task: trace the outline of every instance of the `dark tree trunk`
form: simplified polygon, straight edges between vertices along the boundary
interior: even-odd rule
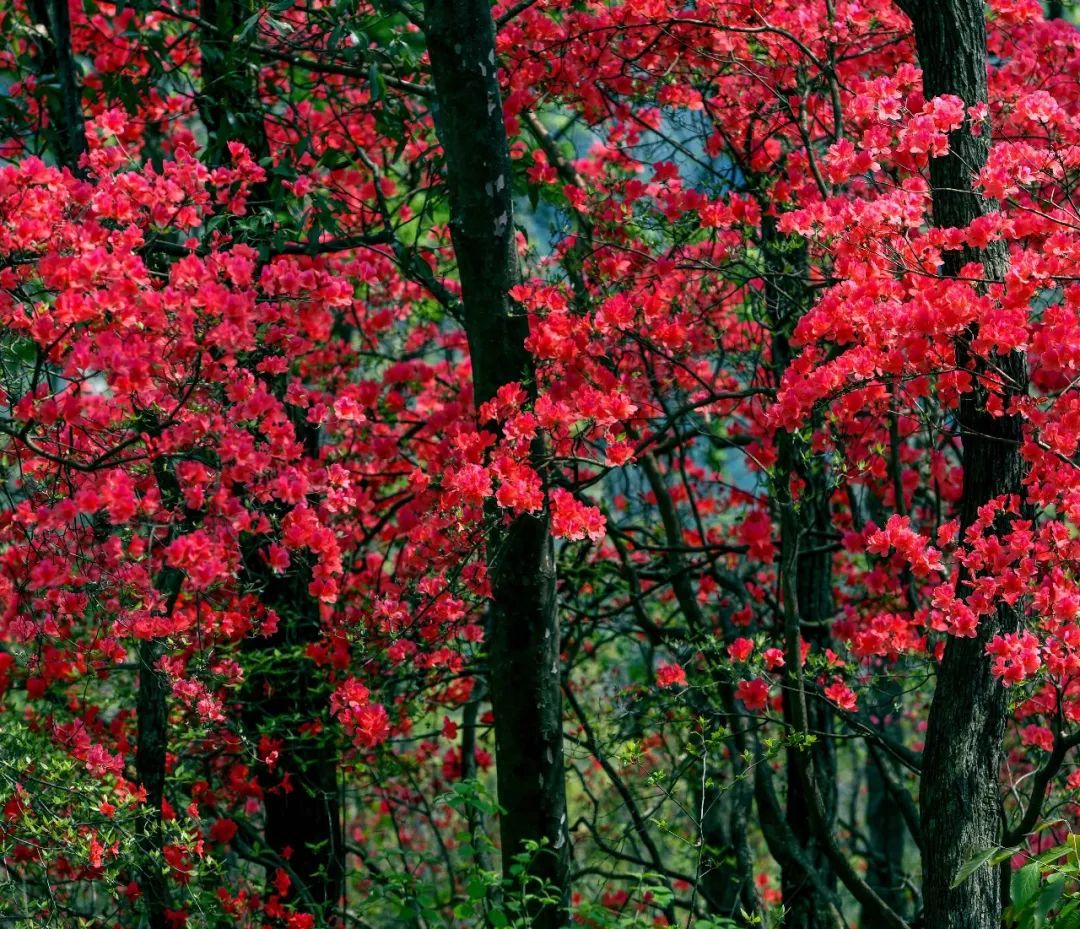
[[[701,824],[701,838],[704,848],[699,889],[707,902],[710,913],[730,920],[738,926],[760,925],[761,904],[754,883],[754,859],[749,843],[749,819],[753,798],[752,782],[744,776],[730,783],[707,787],[704,792],[699,792],[695,802],[706,811]],[[745,734],[740,729],[731,741],[746,746]],[[733,728],[742,725],[732,714]],[[733,756],[742,758],[740,752]]]
[[[798,620],[805,624],[804,639],[819,648],[829,641],[827,621],[834,611],[832,584],[832,556],[827,546],[831,524],[828,487],[823,462],[812,459],[809,449],[793,437],[779,444],[778,479],[787,482],[797,475],[806,486],[793,522],[797,527],[796,538],[781,532],[782,552],[796,552]],[[796,766],[806,762],[797,755],[805,750],[795,747],[788,749],[786,818],[792,839],[800,845],[801,855],[786,857],[781,873],[785,929],[834,929],[838,916],[829,899],[819,889],[835,890],[835,876],[811,824],[810,802]],[[773,330],[772,361],[777,383],[791,360],[789,336],[809,304],[806,245],[778,234],[773,217],[762,221],[762,253],[765,266],[766,311]],[[835,744],[829,737],[820,737],[811,750],[811,762],[830,831],[835,821],[837,792]],[[809,728],[824,734],[832,730],[832,713],[825,703],[815,700],[806,706]],[[784,718],[790,725],[795,723],[794,699],[802,699],[789,688],[784,691]],[[818,875],[808,874],[807,867],[813,868]]]
[[[261,601],[276,612],[281,620],[276,635],[249,643],[245,722],[253,734],[281,738],[284,744],[277,773],[264,776],[264,841],[275,854],[291,849],[288,865],[292,877],[301,885],[295,891],[298,899],[329,922],[345,891],[345,861],[341,803],[338,781],[338,751],[329,714],[329,689],[319,668],[305,654],[308,645],[318,642],[322,634],[318,602],[309,594],[310,571],[298,557],[284,577],[273,575],[254,551],[245,554],[245,577],[261,590]],[[228,142],[242,143],[257,162],[269,155],[258,77],[259,64],[243,42],[235,41],[259,7],[249,0],[200,0],[201,91],[198,97],[199,111],[207,131],[205,158],[211,165],[229,161]],[[319,455],[319,433],[302,412],[293,411],[293,426],[309,458]],[[267,203],[269,186],[264,183],[253,188],[253,201]],[[267,386],[280,398],[282,384],[275,380]]]
[[[165,641],[159,637],[140,641],[137,651],[139,673],[136,703],[137,736],[136,749],[136,780],[146,793],[145,803],[137,824],[137,836],[141,857],[138,882],[142,893],[144,911],[149,929],[167,929],[166,911],[171,903],[162,850],[164,842],[162,833],[164,792],[166,777],[166,755],[168,743],[168,696],[171,690],[167,675],[157,667],[165,652]],[[153,461],[153,472],[163,503],[170,509],[180,506],[182,497],[177,479],[163,457]],[[183,587],[183,573],[176,568],[165,567],[156,578],[155,586],[165,599],[165,616],[171,616]],[[170,537],[192,530],[197,514],[185,510],[184,521],[170,533]],[[160,435],[161,423],[149,418],[142,425],[151,436]]]
[[[865,768],[867,789],[865,822],[869,844],[867,882],[890,908],[902,916],[906,916],[907,905],[905,900],[903,862],[906,826],[902,810],[893,797],[886,779],[889,772],[882,770],[882,766],[892,764],[889,760],[871,755],[867,759]],[[892,677],[888,677],[867,707],[869,714],[878,720],[876,727],[887,737],[896,742],[902,741],[902,734],[896,718],[897,709],[902,694],[899,685]],[[864,920],[874,914],[864,911]]]
[[[168,679],[156,666],[164,650],[159,638],[141,641],[138,648],[139,679],[137,701],[137,739],[136,770],[138,783],[146,792],[145,806],[138,823],[138,840],[142,859],[138,881],[143,897],[148,929],[166,929],[165,911],[169,904],[168,885],[163,871],[162,844],[162,808],[166,768]],[[182,580],[175,569],[169,569],[164,584],[172,588],[169,598],[170,608],[175,601]]]
[[[327,924],[344,893],[344,843],[337,775],[338,750],[328,715],[329,690],[321,669],[305,655],[307,646],[318,641],[322,633],[317,603],[307,591],[311,573],[298,562],[282,578],[260,571],[256,555],[248,559],[251,573],[262,572],[263,601],[279,613],[279,632],[249,649],[251,665],[246,718],[254,733],[268,733],[284,740],[277,776],[264,778],[265,842],[276,854],[292,849],[288,862],[293,876],[303,885],[296,890],[299,897],[320,912]],[[315,721],[323,724],[310,731],[304,728]]]
[[[77,173],[80,156],[87,150],[81,100],[81,82],[71,43],[70,13],[66,0],[30,0],[28,7],[35,24],[43,28],[45,33],[37,38],[39,78],[50,79],[56,84],[46,92],[46,109],[49,119],[50,133],[58,162]]]
[[[802,538],[797,564],[799,581],[798,598],[800,619],[808,624],[803,637],[819,652],[831,640],[827,621],[833,612],[831,555],[826,546],[830,524],[827,495],[820,462],[810,462],[801,467],[796,463],[795,469],[806,482],[806,495],[799,510]],[[836,926],[836,913],[815,889],[799,868],[789,868],[781,872],[781,884],[786,913],[784,924],[789,929],[831,929]],[[801,749],[795,748],[788,752],[786,816],[793,835],[806,851],[806,857],[822,875],[822,882],[831,890],[835,888],[835,876],[811,825],[811,816],[793,755]],[[830,830],[835,823],[837,800],[837,771],[835,740],[825,735],[819,737],[812,750],[812,762]],[[811,730],[829,734],[833,728],[833,713],[824,701],[814,700],[806,707]],[[792,721],[792,709],[785,700],[785,719]]]
[[[704,786],[696,799],[699,809],[706,811],[699,825],[704,849],[699,887],[712,913],[747,924],[760,919],[762,908],[753,881],[753,859],[747,838],[747,826],[753,792],[748,779],[742,778],[729,785],[709,786],[704,783],[711,777],[707,759],[702,760],[703,768],[694,778]],[[712,634],[712,627],[697,597],[690,568],[679,549],[685,538],[680,514],[654,456],[650,453],[640,457],[641,468],[656,501],[669,551],[665,558],[671,578],[672,589],[693,639]],[[733,685],[725,674],[715,676],[715,695],[719,697],[730,731],[731,761],[744,759],[749,749],[748,727],[737,710]],[[690,692],[690,704],[704,715],[713,710],[701,696]],[[722,611],[720,617],[726,640],[733,641],[736,632],[729,619]],[[725,805],[731,808],[725,822]]]
[[[928,723],[920,791],[923,842],[924,924],[935,929],[997,929],[1001,919],[1001,892],[998,869],[984,866],[955,888],[951,886],[959,869],[972,854],[996,844],[1001,824],[999,781],[1007,707],[1004,689],[993,677],[985,646],[994,635],[1018,628],[1023,607],[1003,604],[982,620],[976,638],[949,638],[939,671]],[[926,98],[953,93],[970,106],[987,101],[987,52],[983,2],[976,0],[907,0],[901,4],[913,21]],[[995,417],[986,413],[985,363],[972,363],[961,344],[958,359],[975,373],[976,387],[962,399],[958,419],[963,445],[964,484],[961,505],[961,532],[974,521],[979,507],[999,494],[1022,494],[1021,422],[1015,415]],[[989,143],[987,127],[977,136],[967,122],[951,135],[948,155],[930,160],[934,221],[938,227],[964,227],[992,208],[973,188],[973,178],[986,162]],[[1007,253],[1002,243],[992,243],[984,250],[967,249],[944,254],[944,274],[955,276],[966,262],[979,261],[988,280],[1001,281],[1007,266]],[[1026,391],[1026,366],[1022,355],[1015,353],[990,360],[1005,387],[1004,402]]]
[[[532,874],[547,882],[560,904],[532,907],[531,924],[539,929],[564,925],[569,894],[569,856],[564,777],[559,627],[556,609],[554,555],[547,514],[504,520],[493,511],[488,542],[488,563],[492,597],[488,650],[491,699],[495,718],[496,754],[503,865],[506,874],[528,841],[546,846],[532,861]],[[445,155],[451,214],[451,233],[460,277],[477,406],[492,398],[501,385],[519,381],[535,391],[534,365],[524,346],[528,333],[527,317],[508,295],[519,276],[511,193],[511,165],[498,84],[494,26],[487,0],[426,0],[425,24],[437,101],[436,127]],[[543,474],[543,447],[538,441],[533,450],[533,464]]]
[[[707,901],[711,912],[726,918],[737,917],[741,901],[741,890],[737,862],[734,856],[733,838],[730,832],[724,793],[732,785],[704,786],[706,771],[697,777],[700,785],[695,790],[694,802],[696,808],[705,811],[700,824],[701,840],[704,848],[699,883],[699,889]]]
[[[204,25],[200,26],[201,91],[197,99],[200,114],[207,130],[207,142],[205,157],[210,164],[217,164],[229,160],[227,142],[238,141],[247,146],[256,162],[270,154],[264,127],[264,109],[260,101],[258,76],[260,64],[247,51],[245,44],[234,41],[250,17],[258,13],[258,8],[248,0],[201,0],[199,5],[200,17]]]
[[[305,904],[314,908],[328,925],[345,894],[345,856],[341,798],[338,782],[339,749],[329,711],[329,687],[324,672],[306,655],[308,647],[322,639],[322,626],[318,602],[310,595],[311,570],[301,557],[295,557],[291,568],[282,576],[272,574],[254,547],[245,553],[245,576],[261,589],[261,600],[279,615],[279,628],[272,637],[247,641],[248,666],[245,723],[255,735],[266,734],[284,741],[277,773],[264,776],[265,843],[277,854],[291,848],[288,864],[292,877],[300,883],[296,896]],[[309,424],[301,411],[294,410],[294,427],[309,457],[318,456],[319,438],[317,428]]]

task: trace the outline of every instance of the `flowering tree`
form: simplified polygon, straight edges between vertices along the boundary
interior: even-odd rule
[[[474,925],[929,926],[1070,925],[1080,903],[1067,856],[1076,779],[1077,331],[1074,303],[1077,32],[1030,2],[823,2],[422,4],[33,3],[4,10],[4,163],[0,168],[0,374],[5,500],[0,516],[4,916],[27,925]]]

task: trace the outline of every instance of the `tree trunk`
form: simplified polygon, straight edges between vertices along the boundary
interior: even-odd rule
[[[329,689],[323,671],[305,655],[307,646],[320,640],[322,630],[317,603],[307,591],[311,576],[298,559],[287,574],[281,578],[262,571],[263,601],[277,611],[280,618],[279,630],[270,638],[252,644],[249,651],[253,664],[248,691],[247,721],[255,733],[273,734],[284,740],[277,781],[264,781],[265,842],[276,854],[292,849],[288,862],[293,875],[304,885],[296,890],[301,898],[306,897],[328,923],[344,892],[344,840],[337,778],[338,750],[328,712]],[[250,573],[260,572],[255,554],[247,560]],[[317,721],[322,725],[308,732],[303,727]]]
[[[139,882],[143,896],[148,929],[167,929],[165,911],[169,904],[168,882],[164,872],[162,825],[167,739],[167,697],[170,689],[166,676],[156,666],[164,651],[161,640],[157,638],[141,641],[138,648],[139,682],[137,701],[137,739],[136,768],[138,784],[146,790],[145,804],[139,819],[137,831],[141,856]],[[172,588],[169,598],[169,610],[179,592],[182,579],[176,569],[169,569],[164,584]]]
[[[197,99],[200,115],[207,130],[206,160],[211,164],[218,164],[228,160],[228,141],[238,141],[247,146],[253,158],[258,161],[270,154],[263,123],[264,113],[259,96],[259,63],[249,55],[245,56],[246,45],[235,41],[249,17],[259,14],[258,8],[247,0],[201,0],[199,7],[200,15],[201,91]]]
[[[874,757],[869,750],[865,768],[867,791],[865,819],[869,843],[867,882],[890,908],[902,916],[906,916],[903,864],[906,825],[901,808],[892,797],[882,766],[890,764],[888,760]],[[876,728],[896,742],[902,741],[902,732],[895,715],[903,694],[898,683],[893,677],[887,677],[867,707],[870,716],[877,719]],[[864,919],[874,915],[864,910]]]
[[[145,803],[137,824],[137,837],[141,855],[139,881],[148,929],[167,929],[166,911],[170,904],[169,884],[162,852],[164,844],[162,825],[168,739],[168,696],[171,690],[167,675],[156,666],[166,651],[165,639],[157,637],[138,642],[137,654],[139,672],[136,711],[137,726],[136,767],[137,782],[146,792]],[[181,505],[182,496],[176,476],[163,458],[156,458],[151,466],[164,505],[171,509]],[[184,574],[175,567],[163,567],[155,581],[156,588],[165,599],[165,615],[171,617],[183,586]],[[169,538],[192,529],[195,515],[185,509],[184,521],[170,531]],[[161,435],[161,423],[149,418],[142,425],[151,436]]]
[[[798,620],[807,624],[804,638],[820,650],[830,641],[828,628],[824,624],[833,613],[832,556],[825,545],[831,525],[828,488],[823,463],[813,460],[808,447],[793,436],[778,443],[778,480],[787,483],[796,475],[805,482],[804,494],[791,522],[797,526],[796,537],[781,531],[781,552],[796,552]],[[786,857],[781,874],[785,929],[834,929],[838,918],[830,900],[818,891],[821,886],[835,890],[835,876],[811,825],[810,802],[796,766],[807,763],[797,755],[806,750],[798,746],[788,748],[786,818],[790,836],[800,845],[801,855]],[[765,266],[766,312],[773,330],[772,363],[777,383],[791,360],[789,336],[809,304],[806,245],[777,233],[775,219],[767,216],[762,224],[762,254]],[[828,829],[832,829],[835,820],[837,792],[835,744],[828,736],[818,738],[810,753],[815,777],[824,805]],[[827,733],[832,729],[832,712],[819,700],[807,704],[808,723],[815,732]],[[802,697],[786,687],[784,693],[784,717],[790,726],[795,722],[794,700]],[[819,872],[815,877],[807,873],[808,866]]]
[[[960,867],[975,853],[997,843],[1001,821],[999,782],[1007,704],[1004,689],[992,675],[986,645],[993,636],[1019,627],[1023,607],[999,604],[994,613],[982,619],[976,638],[949,638],[939,671],[928,723],[920,791],[923,843],[924,925],[940,929],[996,929],[1002,920],[999,870],[984,866],[955,888],[951,886]],[[981,505],[1002,494],[1022,494],[1021,422],[1016,415],[993,417],[986,412],[986,394],[982,376],[991,365],[1005,386],[1005,403],[1026,390],[1026,364],[1019,352],[972,364],[963,345],[958,348],[959,363],[973,370],[976,385],[961,401],[958,422],[963,442],[964,485],[961,506],[961,534],[973,522]],[[901,4],[913,22],[926,99],[952,93],[971,106],[987,101],[987,57],[984,12],[982,0],[906,0]],[[969,121],[949,137],[950,153],[930,161],[934,224],[940,227],[965,227],[993,207],[974,190],[973,180],[986,161],[989,144],[987,126],[976,136]],[[969,249],[945,253],[943,273],[955,276],[966,262],[981,262],[987,280],[1001,281],[1008,263],[1004,244],[996,242],[981,250]],[[968,579],[960,577],[961,593]]]
[[[311,570],[302,557],[295,556],[289,570],[281,577],[270,572],[253,544],[245,553],[245,578],[261,590],[261,601],[279,615],[279,628],[273,636],[244,643],[248,659],[245,723],[253,732],[283,739],[277,775],[264,775],[265,842],[277,854],[291,848],[288,862],[293,876],[301,883],[296,895],[317,910],[328,925],[345,892],[345,856],[341,798],[338,783],[339,747],[329,712],[330,686],[323,671],[307,656],[307,647],[320,641],[323,633],[318,601],[310,594]],[[294,408],[294,426],[310,458],[318,457],[319,431]]]
[[[559,624],[556,610],[554,554],[547,513],[505,520],[492,511],[487,552],[492,599],[488,651],[491,697],[495,721],[496,755],[503,868],[508,878],[515,857],[532,841],[545,847],[533,857],[530,874],[546,882],[558,904],[529,906],[530,925],[542,929],[564,925],[569,896],[569,854],[564,781]],[[535,371],[524,343],[529,332],[526,316],[508,294],[519,278],[511,193],[511,167],[498,83],[494,25],[487,0],[426,0],[425,24],[437,101],[436,127],[445,155],[451,214],[451,234],[460,277],[477,407],[494,396],[500,386],[518,381],[535,393]],[[544,475],[544,445],[538,440],[532,451],[533,466]]]
[[[307,647],[323,636],[318,603],[309,593],[310,571],[298,556],[283,578],[271,573],[253,549],[245,555],[245,579],[261,590],[261,601],[281,618],[276,635],[245,644],[249,663],[244,722],[254,734],[282,738],[284,746],[276,775],[264,775],[265,842],[277,854],[291,848],[288,864],[292,875],[301,885],[296,896],[329,922],[345,891],[345,861],[341,803],[338,785],[338,748],[329,714],[329,688],[319,668],[305,655]],[[199,112],[208,132],[204,158],[212,165],[230,161],[228,142],[242,143],[257,162],[270,155],[258,82],[259,64],[244,42],[236,41],[251,16],[258,14],[258,7],[249,0],[200,0],[201,91],[198,97]],[[302,412],[292,409],[294,430],[310,459],[319,456],[319,433]],[[270,201],[268,181],[254,186],[251,197],[256,204]],[[268,388],[281,398],[283,383],[271,377]]]
[[[58,162],[79,174],[78,161],[87,148],[81,101],[81,82],[71,43],[70,13],[66,0],[30,0],[28,7],[30,14],[36,25],[44,29],[44,34],[37,38],[39,61],[37,70],[40,78],[53,77],[56,87],[46,92],[46,110],[48,114],[53,145]]]
[[[833,613],[831,553],[826,550],[827,531],[830,525],[827,495],[819,462],[811,462],[802,467],[796,462],[793,470],[806,481],[806,495],[799,510],[802,540],[782,540],[782,544],[798,544],[798,598],[800,619],[810,624],[803,637],[820,653],[831,640],[829,627],[824,624]],[[786,913],[783,925],[789,929],[831,929],[836,926],[836,915],[828,900],[822,898],[799,868],[782,870],[781,886]],[[786,816],[793,835],[805,850],[807,859],[821,872],[823,883],[831,890],[835,889],[835,876],[811,825],[811,816],[793,755],[802,749],[794,748],[788,750]],[[818,738],[811,751],[816,781],[824,803],[829,829],[835,824],[837,804],[837,774],[836,743],[827,734]],[[833,732],[833,713],[823,701],[815,700],[806,707],[811,730],[821,733]],[[785,700],[785,718],[792,723],[793,715],[789,700]]]
[[[708,787],[703,791],[696,791],[695,802],[705,813],[701,825],[701,840],[705,850],[698,886],[707,903],[709,913],[729,920],[740,928],[760,925],[761,904],[754,883],[754,861],[749,842],[749,817],[753,799],[752,783],[747,776],[731,782]],[[746,744],[745,734],[740,730],[730,742]],[[733,728],[742,724],[732,716]]]

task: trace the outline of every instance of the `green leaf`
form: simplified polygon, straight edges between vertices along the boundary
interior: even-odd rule
[[[372,102],[377,102],[385,96],[385,81],[378,67],[377,63],[373,62],[369,67],[368,74],[371,98]]]
[[[961,885],[977,871],[989,862],[999,850],[998,848],[989,848],[981,851],[964,863],[955,876],[950,886],[951,888],[955,888]]]
[[[1012,847],[1000,849],[992,856],[989,862],[993,867],[1013,857],[1021,850],[1021,846],[1012,846]]]
[[[262,14],[262,10],[260,10],[245,20],[233,41],[238,44],[245,42],[257,25]]]
[[[1054,921],[1053,925],[1053,929],[1080,929],[1080,899],[1072,899],[1062,910]]]
[[[1031,862],[1012,875],[1012,900],[1014,908],[1018,912],[1025,909],[1039,891],[1041,875],[1040,867],[1037,862]]]
[[[665,907],[673,900],[674,896],[670,888],[663,886],[651,885],[648,889],[652,896],[654,905],[661,907]]]
[[[1034,926],[1038,929],[1046,924],[1046,920],[1051,909],[1057,904],[1065,889],[1065,875],[1061,872],[1048,877],[1038,897],[1034,915]]]
[[[1062,844],[1050,849],[1037,856],[1035,860],[1042,868],[1053,864],[1059,859],[1067,855],[1071,850],[1070,846]]]

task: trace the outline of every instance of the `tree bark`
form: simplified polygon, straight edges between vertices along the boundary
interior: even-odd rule
[[[145,916],[149,929],[167,929],[166,911],[171,902],[163,855],[164,839],[162,825],[168,739],[168,697],[171,690],[167,676],[157,665],[166,652],[166,643],[162,637],[153,637],[139,642],[137,649],[139,675],[136,702],[137,737],[135,766],[138,784],[146,791],[145,803],[137,824],[137,838],[141,855],[139,884],[142,891]],[[178,480],[163,457],[153,461],[152,469],[163,503],[171,509],[181,506],[182,497]],[[163,567],[155,581],[156,590],[165,598],[165,615],[171,617],[183,586],[183,573],[175,567]],[[169,538],[192,529],[197,515],[186,510],[181,524],[170,531]],[[149,417],[142,425],[150,435],[160,435],[161,425]]]
[[[255,553],[247,559],[249,573],[261,573],[263,601],[279,613],[279,630],[268,639],[253,644],[248,653],[254,663],[248,686],[247,722],[255,733],[277,735],[284,743],[276,782],[264,781],[265,842],[277,855],[290,848],[289,866],[303,886],[298,891],[315,905],[328,925],[344,893],[345,860],[340,797],[338,789],[338,749],[328,711],[329,690],[323,672],[304,654],[307,646],[320,640],[322,629],[317,604],[307,590],[311,575],[300,560],[281,578],[260,570]],[[305,732],[303,727],[314,722],[322,723],[316,730]]]
[[[200,15],[201,91],[197,99],[200,114],[207,131],[206,159],[211,164],[218,164],[228,160],[228,141],[238,141],[247,146],[256,162],[268,156],[269,150],[264,127],[264,110],[260,103],[258,75],[259,63],[252,58],[245,45],[234,41],[250,16],[258,15],[259,9],[248,0],[200,0]]]
[[[310,570],[298,556],[285,576],[273,575],[253,549],[245,553],[245,580],[260,590],[263,603],[277,612],[281,624],[272,637],[246,643],[249,664],[244,721],[254,734],[281,737],[284,746],[276,775],[264,775],[264,840],[276,855],[291,848],[290,873],[302,884],[298,891],[328,923],[345,893],[345,853],[338,776],[339,749],[329,715],[329,687],[317,666],[304,653],[323,636],[318,603],[309,592]],[[245,43],[236,41],[259,7],[248,0],[200,0],[201,87],[197,105],[208,135],[204,157],[210,165],[230,161],[228,142],[243,143],[257,162],[269,156],[258,77],[259,63]],[[294,430],[310,459],[319,456],[319,433],[302,412],[292,409]],[[253,187],[252,202],[269,203],[269,181]],[[276,396],[282,396],[283,383],[271,377],[268,387]]]
[[[834,611],[831,555],[825,543],[830,525],[827,496],[819,463],[811,462],[802,467],[796,461],[792,468],[806,483],[806,493],[799,510],[800,533],[804,540],[782,540],[782,544],[798,545],[800,550],[797,560],[799,617],[809,625],[804,638],[820,653],[831,640],[829,627],[825,624]],[[807,858],[821,874],[822,883],[832,891],[836,885],[835,875],[812,828],[809,802],[795,766],[800,762],[794,756],[801,748],[788,749],[786,816],[793,835],[805,850]],[[789,929],[831,929],[836,926],[836,915],[828,900],[822,898],[799,868],[781,870],[781,887],[786,913],[783,925]],[[833,715],[827,704],[817,699],[807,706],[808,721],[812,730],[823,734],[810,750],[815,778],[824,803],[828,828],[834,828],[837,808],[837,774],[836,743],[827,735],[833,731]],[[794,721],[789,691],[785,690],[784,718],[790,723]],[[798,449],[799,455],[806,455],[806,449]]]
[[[935,929],[997,929],[1001,919],[1001,891],[998,869],[984,866],[956,887],[951,886],[960,867],[976,852],[997,844],[1001,823],[999,780],[1007,705],[1004,689],[992,675],[986,645],[994,635],[1017,629],[1024,607],[1000,604],[993,614],[983,618],[975,638],[949,638],[939,671],[928,723],[920,791],[923,842],[924,924]],[[985,375],[991,365],[1003,387],[1006,409],[1013,398],[1026,391],[1027,375],[1023,355],[1014,353],[980,362],[970,359],[963,341],[958,347],[959,363],[973,371],[975,387],[961,399],[958,422],[963,444],[964,483],[961,504],[961,534],[975,520],[979,506],[1002,494],[1022,495],[1021,421],[1016,415],[992,416],[987,413]],[[987,58],[984,10],[982,0],[905,0],[900,4],[913,22],[926,99],[953,93],[970,107],[987,101]],[[974,190],[974,178],[985,163],[989,147],[988,128],[975,135],[970,120],[950,136],[948,155],[930,160],[934,224],[940,227],[965,227],[994,207]],[[982,250],[968,248],[944,254],[943,274],[956,276],[966,262],[980,262],[986,280],[1001,281],[1008,265],[1004,244],[995,241]],[[960,577],[961,593],[969,579]],[[1006,531],[1005,519],[995,530]]]
[[[166,768],[168,679],[156,666],[164,651],[162,640],[154,638],[140,642],[137,652],[139,667],[139,685],[137,699],[137,738],[136,769],[138,784],[146,790],[145,804],[138,823],[138,839],[141,855],[139,884],[143,894],[146,919],[149,929],[167,929],[165,911],[169,904],[168,883],[164,873],[162,826],[162,814]],[[180,590],[181,578],[175,569],[169,569],[164,583],[173,589],[169,597],[170,608]]]
[[[825,544],[831,525],[828,490],[822,463],[811,459],[809,449],[794,437],[778,442],[778,480],[787,484],[797,475],[804,483],[804,493],[790,523],[796,533],[781,531],[781,554],[795,552],[799,622],[807,624],[805,639],[820,649],[829,642],[829,629],[823,624],[833,614],[832,557]],[[837,924],[836,910],[819,887],[835,891],[835,876],[811,824],[811,810],[797,766],[807,764],[799,755],[804,749],[796,745],[787,750],[787,793],[785,814],[790,835],[800,845],[801,856],[785,858],[781,871],[785,929],[833,929]],[[806,245],[777,233],[774,217],[763,219],[761,243],[765,272],[766,312],[773,330],[771,358],[777,384],[791,360],[789,336],[809,305]],[[830,831],[835,821],[837,791],[835,745],[829,737],[820,737],[809,753]],[[816,700],[806,706],[809,726],[816,732],[827,733],[832,729],[832,713],[826,705]],[[784,718],[789,725],[795,725],[796,709],[792,702],[803,697],[787,687],[784,691]],[[814,877],[807,872],[808,865],[818,872]]]
[[[865,768],[867,791],[865,820],[869,845],[868,856],[867,882],[888,906],[903,917],[907,916],[904,889],[903,863],[906,827],[903,812],[892,796],[887,778],[889,772],[882,768],[892,762],[877,755],[869,748]],[[875,694],[868,708],[870,716],[877,719],[876,728],[899,742],[903,736],[895,716],[902,695],[899,685],[893,678],[887,677]],[[864,919],[874,914],[864,912]]]
[[[532,841],[544,847],[531,861],[529,874],[544,881],[558,903],[528,905],[530,924],[538,929],[553,929],[566,923],[569,894],[569,854],[564,777],[559,623],[556,610],[554,553],[547,512],[506,520],[492,511],[487,551],[492,600],[488,650],[491,698],[495,721],[498,800],[504,811],[500,823],[504,874],[508,877],[515,858]],[[426,0],[425,25],[436,95],[436,129],[445,154],[453,244],[462,288],[465,323],[473,371],[475,403],[479,407],[507,383],[520,382],[535,393],[535,369],[524,344],[529,331],[526,316],[508,294],[519,279],[511,194],[511,167],[498,83],[494,25],[487,0]],[[532,464],[544,476],[544,445],[538,440],[533,447]]]
[[[81,82],[71,43],[70,13],[66,0],[29,0],[28,8],[34,23],[46,31],[38,40],[39,78],[55,80],[55,87],[46,92],[46,105],[57,161],[78,175],[80,157],[87,149],[81,101]]]

